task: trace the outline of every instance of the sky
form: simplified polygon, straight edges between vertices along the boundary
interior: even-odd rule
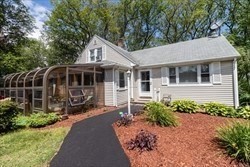
[[[36,29],[33,30],[35,31],[27,36],[29,37],[39,39],[39,38],[41,35],[41,31],[43,27],[44,23],[48,18],[47,14],[49,14],[51,12],[52,8],[50,1],[51,0],[22,0],[25,6],[28,7],[30,14],[34,17],[35,21],[35,23]]]

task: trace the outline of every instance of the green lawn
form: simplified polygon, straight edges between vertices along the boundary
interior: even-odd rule
[[[39,130],[27,129],[14,132],[0,136],[0,167],[12,167],[16,166],[21,167],[34,167],[47,166],[51,159],[58,150],[64,138],[69,130],[68,128],[54,128],[56,129],[43,130]]]

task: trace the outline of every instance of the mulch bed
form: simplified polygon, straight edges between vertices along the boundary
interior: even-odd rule
[[[217,144],[215,139],[216,133],[216,129],[222,125],[226,124],[230,121],[235,120],[231,118],[227,118],[211,116],[199,113],[195,114],[177,113],[176,114],[179,118],[180,125],[177,127],[164,127],[154,126],[146,122],[145,117],[143,116],[136,116],[133,122],[130,126],[126,127],[117,127],[114,123],[113,126],[124,150],[130,160],[132,167],[168,167],[172,166],[177,167],[209,167],[211,166],[216,167],[239,166],[243,166],[243,164],[239,164],[231,158],[226,155],[223,149],[219,148]],[[138,132],[143,129],[148,131],[157,135],[157,148],[152,151],[145,151],[141,153],[135,150],[128,150],[126,144],[130,139],[135,137]]]
[[[70,127],[75,123],[82,120],[98,115],[106,113],[117,109],[117,107],[100,107],[98,108],[94,108],[87,110],[89,111],[83,112],[81,114],[81,112],[73,114],[69,114],[68,119],[57,122],[55,124],[41,128],[39,129],[46,129],[62,127]]]

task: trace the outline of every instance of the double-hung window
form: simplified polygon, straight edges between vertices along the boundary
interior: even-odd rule
[[[125,72],[119,71],[119,88],[125,88]]]
[[[209,68],[209,64],[202,64],[201,67],[201,83],[209,83],[210,81],[210,75]]]
[[[91,49],[93,50],[90,50],[90,61],[95,61],[95,49]]]
[[[89,57],[91,62],[101,61],[102,59],[102,47],[98,48],[97,48],[89,50]]]
[[[176,83],[176,68],[174,67],[170,68],[169,69],[169,78],[170,84],[172,84]]]

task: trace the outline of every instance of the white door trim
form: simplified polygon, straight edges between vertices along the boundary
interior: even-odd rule
[[[140,97],[153,97],[153,89],[152,74],[152,69],[144,69],[142,70],[138,70],[138,86],[139,92],[138,90],[139,96]],[[143,71],[149,71],[150,77],[150,91],[148,93],[144,92],[141,91],[141,72],[145,72]]]

